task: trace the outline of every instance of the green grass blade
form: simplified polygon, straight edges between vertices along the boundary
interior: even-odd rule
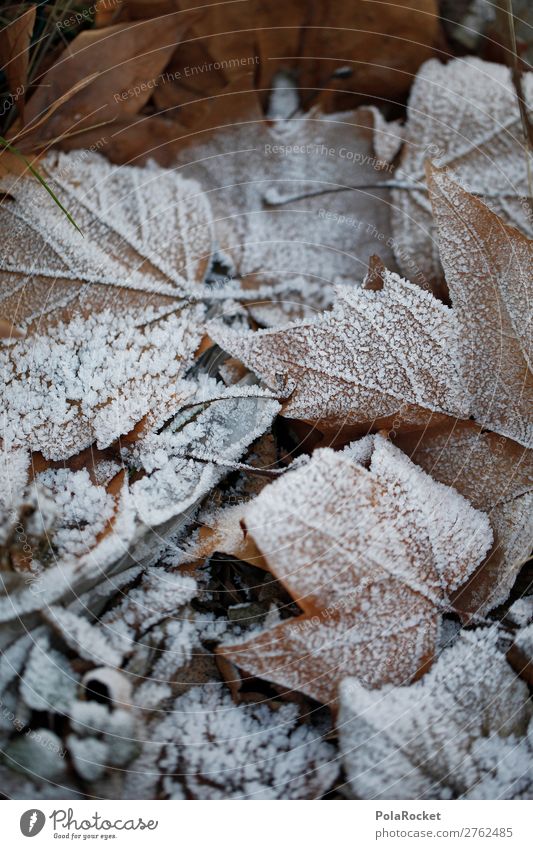
[[[39,182],[44,188],[69,221],[83,237],[83,233],[69,212],[65,208],[59,199],[43,177],[32,165],[26,157],[15,147],[8,142],[4,137],[0,136],[0,143],[8,150],[24,162],[31,173]]]

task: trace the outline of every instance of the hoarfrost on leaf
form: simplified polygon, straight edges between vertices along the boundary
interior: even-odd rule
[[[340,289],[334,309],[311,320],[291,324],[279,330],[267,330],[244,334],[218,324],[212,323],[211,336],[223,348],[240,359],[255,372],[281,397],[288,397],[282,412],[288,417],[314,421],[323,427],[371,425],[377,420],[393,419],[398,414],[405,423],[422,424],[432,418],[432,414],[446,412],[461,416],[468,416],[468,399],[463,391],[455,358],[457,342],[457,325],[453,312],[429,294],[390,271],[383,270],[383,289],[377,291]]]
[[[344,761],[351,788],[356,797],[370,799],[438,799],[461,798],[471,799],[530,798],[533,781],[531,770],[533,751],[531,737],[527,736],[533,714],[526,684],[516,677],[498,646],[499,632],[495,626],[464,633],[452,647],[445,650],[432,670],[421,680],[408,687],[386,687],[380,690],[369,690],[356,678],[344,680],[340,688],[340,711],[337,724]]]
[[[299,690],[323,702],[335,701],[339,679],[348,674],[356,675],[371,688],[388,683],[403,684],[421,675],[432,662],[438,637],[440,614],[450,608],[450,595],[474,572],[493,541],[488,519],[453,489],[435,482],[388,441],[376,436],[369,470],[360,465],[347,454],[326,449],[316,451],[309,462],[264,489],[244,510],[244,523],[274,575],[292,595],[303,613],[248,641],[219,647],[219,651],[248,674],[266,678],[290,690]]]
[[[392,221],[396,256],[403,273],[411,276],[415,267],[428,289],[441,275],[435,228],[425,182],[424,163],[429,160],[448,170],[454,178],[486,202],[496,214],[531,238],[533,234],[531,216],[526,198],[528,191],[528,150],[523,138],[519,108],[510,70],[502,64],[486,62],[474,57],[463,57],[444,63],[432,58],[420,68],[411,90],[408,105],[408,118],[404,131],[405,142],[401,160],[393,179],[411,187],[392,189]],[[525,100],[530,106],[533,102],[533,73],[525,73],[523,79]]]
[[[292,704],[283,704],[274,712],[265,704],[236,706],[223,686],[215,682],[190,690],[174,702],[172,709],[165,718],[149,728],[150,737],[139,760],[131,765],[126,783],[127,794],[137,798],[144,798],[146,784],[152,783],[156,775],[161,779],[164,798],[223,799],[316,799],[328,791],[338,775],[335,749],[323,741],[319,730],[308,724],[299,724],[298,708]]]

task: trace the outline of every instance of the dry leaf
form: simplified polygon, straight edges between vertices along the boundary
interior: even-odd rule
[[[197,518],[199,529],[188,542],[184,554],[184,562],[204,561],[217,551],[222,551],[243,560],[250,560],[255,565],[261,560],[249,535],[245,537],[240,523],[243,511],[243,505],[252,500],[272,479],[269,474],[274,475],[277,459],[276,444],[271,433],[267,433],[252,447],[251,456],[247,456],[247,469],[243,471],[235,486],[228,492],[213,491],[212,496],[208,498]],[[258,474],[253,474],[253,469],[257,469]]]
[[[153,431],[136,442],[129,453],[131,464],[143,468],[148,474],[132,484],[131,490],[138,516],[148,526],[158,526],[175,516],[189,511],[233,468],[245,449],[268,429],[279,410],[279,404],[268,394],[253,387],[235,388],[222,391],[218,388],[220,395],[218,401],[205,398],[206,410],[203,403],[193,405],[161,432]]]
[[[482,61],[474,57],[466,57],[443,64],[436,59],[428,62],[420,69],[410,93],[407,124],[404,130],[405,146],[394,180],[409,186],[392,191],[392,216],[397,260],[404,274],[413,278],[413,264],[419,268],[421,281],[426,280],[426,287],[441,276],[435,229],[425,181],[424,165],[429,159],[448,170],[470,192],[479,196],[505,221],[533,237],[532,217],[527,198],[531,191],[528,187],[528,154],[522,134],[520,114],[509,69],[501,65]],[[533,103],[533,73],[524,76],[525,97],[528,103]]]
[[[528,447],[533,447],[533,377],[531,371],[533,344],[532,326],[531,285],[533,274],[533,242],[517,231],[507,226],[479,200],[466,192],[444,171],[431,169],[428,179],[439,242],[439,251],[452,301],[453,311],[459,326],[459,358],[462,381],[470,397],[471,412],[477,422]]]
[[[434,169],[430,181],[442,255],[453,303],[452,311],[428,293],[380,267],[376,286],[372,265],[363,290],[338,290],[338,302],[332,312],[276,330],[243,334],[227,327],[213,326],[212,339],[258,374],[281,398],[289,398],[282,410],[287,417],[313,422],[325,434],[348,428],[392,427],[396,431],[429,422],[434,412],[462,418],[473,417],[481,424],[527,446],[533,445],[532,418],[532,381],[530,369],[531,331],[527,301],[528,282],[532,271],[532,242],[506,225],[480,201],[467,193],[444,173]]]
[[[32,5],[0,30],[0,67],[7,78],[7,82],[12,101],[17,106],[18,114],[24,124],[24,109],[28,72],[30,42],[35,23],[36,7]]]
[[[198,0],[169,0],[155,5],[144,0],[130,0],[124,5],[133,17],[167,13],[177,8],[184,9],[198,8],[203,11],[192,28],[193,42],[183,53],[176,51],[184,75],[174,83],[174,89],[194,89],[196,80],[185,76],[185,68],[206,68],[208,75],[205,82],[196,84],[203,93],[215,94],[225,82],[243,71],[239,60],[257,57],[253,80],[261,92],[270,87],[275,73],[280,69],[287,69],[296,76],[304,98],[309,99],[319,92],[324,103],[331,108],[344,93],[395,98],[406,92],[419,65],[433,53],[439,30],[436,4],[431,0],[408,1],[405,5],[376,6],[372,4],[357,4],[333,9],[325,0],[310,4],[302,0],[294,0],[289,4],[251,0],[244,3],[214,2],[207,7]]]
[[[60,322],[45,335],[37,333],[0,352],[4,414],[2,437],[8,447],[25,447],[42,453],[45,458],[56,460],[68,458],[96,442],[98,448],[105,448],[130,431],[147,415],[157,418],[180,405],[176,384],[191,364],[201,337],[200,325],[203,311],[197,308],[161,319],[153,310],[144,310],[144,328],[139,326],[131,315],[118,316],[109,309],[86,318],[79,315],[67,323]]]
[[[85,144],[84,131],[97,126],[102,146],[114,130],[106,126],[122,118],[137,114],[151,96],[154,81],[164,68],[190,24],[192,17],[183,13],[138,22],[115,25],[79,33],[57,60],[38,82],[38,88],[27,104],[24,140],[19,142],[23,149],[35,148],[76,133],[80,148]],[[84,80],[91,80],[56,109],[61,98]],[[42,118],[50,110],[50,115],[44,124],[40,124]],[[18,139],[16,131],[12,138]]]
[[[258,108],[232,116],[232,126],[215,127],[208,133],[190,134],[174,145],[162,148],[161,155],[178,164],[183,175],[194,179],[207,188],[214,213],[216,235],[222,256],[230,259],[229,278],[239,277],[254,316],[264,321],[266,310],[259,316],[257,303],[274,299],[285,307],[286,320],[294,317],[299,304],[314,312],[332,304],[334,284],[353,285],[353,280],[363,276],[370,255],[377,252],[388,266],[395,265],[389,217],[389,190],[381,185],[391,178],[387,163],[377,158],[372,145],[374,114],[366,108],[327,116],[316,110],[290,119],[266,122]],[[268,323],[278,323],[276,314]]]
[[[473,423],[447,420],[439,427],[397,437],[397,443],[408,456],[436,480],[455,488],[477,508],[488,514],[495,537],[495,541],[487,559],[454,596],[454,605],[467,617],[483,615],[507,598],[519,571],[531,549],[533,534],[533,452],[502,436],[487,432]]]
[[[240,359],[264,380],[279,397],[288,398],[282,413],[290,418],[312,421],[322,432],[358,426],[361,432],[396,421],[395,430],[410,425],[417,426],[439,418],[434,413],[448,413],[466,417],[469,411],[468,398],[462,390],[455,356],[457,329],[453,311],[419,288],[385,269],[382,276],[383,288],[377,291],[362,289],[338,289],[338,302],[331,312],[321,314],[316,319],[289,325],[278,330],[268,330],[245,334],[217,325],[210,327],[211,337],[223,348]]]
[[[369,471],[348,455],[325,449],[315,452],[308,463],[265,488],[244,511],[244,522],[275,577],[287,588],[304,613],[242,643],[218,648],[222,654],[249,674],[263,677],[291,690],[296,689],[323,702],[335,702],[339,679],[346,675],[356,675],[370,687],[405,683],[419,677],[432,663],[438,636],[440,614],[450,606],[450,595],[475,569],[493,542],[488,519],[452,489],[436,483],[383,438],[376,436]]]
[[[100,156],[86,152],[75,154],[50,154],[41,165],[42,173],[84,232],[85,239],[79,234],[33,178],[5,178],[2,185],[8,187],[17,201],[0,205],[0,223],[10,242],[10,254],[3,259],[0,275],[0,310],[3,317],[22,329],[35,326],[42,330],[59,320],[68,321],[77,309],[87,315],[107,309],[145,314],[148,308],[169,312],[181,305],[176,299],[189,294],[202,283],[212,252],[211,212],[207,201],[197,184],[160,169],[114,168]]]
[[[174,414],[169,424],[162,428],[156,416],[152,426],[136,442],[124,444],[112,464],[112,478],[105,486],[92,481],[87,469],[49,468],[36,473],[30,490],[16,491],[17,501],[6,504],[7,517],[1,516],[0,526],[12,529],[20,518],[15,509],[19,503],[28,502],[34,509],[28,516],[25,534],[30,547],[24,566],[32,573],[27,581],[23,575],[2,572],[3,596],[0,600],[0,622],[11,622],[15,634],[29,614],[51,604],[67,604],[74,597],[88,591],[102,580],[102,573],[113,578],[134,564],[153,562],[170,534],[179,532],[190,524],[201,501],[233,467],[246,448],[268,429],[279,408],[278,402],[255,388],[226,388],[212,381],[210,385],[188,384],[183,381],[173,387],[174,394],[188,396],[188,403],[180,410],[173,395]],[[22,477],[25,473],[24,457],[17,452]],[[145,395],[151,385],[145,380]],[[15,482],[24,487],[24,480]]]
[[[532,790],[531,761],[533,754],[531,739],[531,705],[526,685],[516,677],[497,646],[499,631],[495,628],[463,633],[455,645],[445,650],[434,668],[420,681],[409,687],[385,688],[379,691],[368,691],[361,682],[354,679],[343,681],[340,690],[341,708],[338,723],[341,747],[351,788],[356,798],[377,799],[529,799]]]

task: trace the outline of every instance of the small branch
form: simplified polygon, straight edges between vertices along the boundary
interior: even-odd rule
[[[174,455],[186,459],[191,459],[200,462],[211,463],[218,466],[222,466],[234,471],[245,471],[249,473],[264,477],[273,478],[285,473],[286,469],[274,469],[258,468],[245,463],[231,461],[225,462],[218,458],[206,455],[198,455],[194,453],[187,452],[187,453]]]

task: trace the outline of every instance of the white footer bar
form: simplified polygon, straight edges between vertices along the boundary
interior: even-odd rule
[[[2,842],[5,847],[32,846],[36,848],[74,844],[125,847],[156,846],[194,846],[198,844],[208,849],[280,849],[293,845],[308,849],[365,849],[369,847],[423,849],[486,847],[490,849],[532,849],[533,802],[525,801],[378,802],[368,801],[281,802],[241,801],[194,802],[172,801],[25,801],[4,801],[2,809]]]

